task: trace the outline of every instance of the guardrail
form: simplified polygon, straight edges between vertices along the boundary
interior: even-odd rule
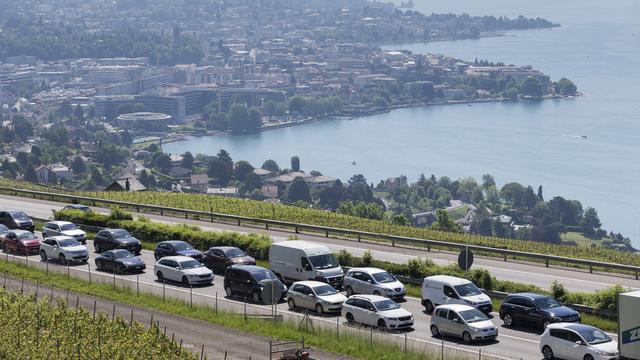
[[[338,235],[362,241],[363,239],[380,240],[390,242],[392,246],[403,245],[419,245],[431,252],[431,247],[448,249],[460,251],[466,249],[503,258],[504,263],[510,258],[527,259],[545,263],[545,267],[549,267],[550,263],[569,264],[588,268],[591,274],[595,268],[610,272],[634,274],[637,281],[640,277],[640,266],[611,263],[565,257],[475,245],[392,235],[306,224],[302,224],[277,220],[264,219],[210,212],[133,203],[114,200],[28,190],[6,187],[0,187],[0,192],[9,193],[15,196],[30,196],[34,198],[47,199],[53,201],[57,199],[75,203],[90,203],[93,207],[99,204],[114,205],[137,211],[135,212],[148,211],[157,212],[161,215],[170,214],[181,214],[186,219],[193,218],[208,219],[212,222],[219,220],[231,221],[239,226],[243,224],[256,224],[261,225],[265,228],[292,229],[296,234],[306,231],[316,233],[323,233],[326,238],[332,235]]]

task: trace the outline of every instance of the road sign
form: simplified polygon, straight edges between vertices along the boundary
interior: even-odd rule
[[[465,270],[465,271],[470,269],[473,264],[474,256],[471,250],[467,249],[465,249],[460,252],[458,259],[458,264],[460,268],[460,269]]]

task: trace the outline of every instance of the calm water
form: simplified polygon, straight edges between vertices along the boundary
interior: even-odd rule
[[[331,120],[312,125],[278,130],[250,136],[225,136],[202,138],[166,145],[164,150],[173,153],[191,152],[214,154],[221,148],[227,149],[235,160],[245,159],[259,166],[265,159],[272,158],[283,167],[288,167],[291,155],[300,155],[302,168],[345,179],[355,173],[362,173],[372,182],[402,173],[414,179],[421,173],[456,177],[473,176],[479,179],[484,172],[493,174],[499,184],[515,181],[535,186],[542,185],[547,198],[555,194],[577,199],[597,209],[606,228],[622,232],[640,246],[640,223],[636,208],[640,200],[638,181],[640,177],[640,74],[640,4],[633,0],[619,0],[611,2],[565,0],[561,2],[546,0],[537,2],[505,0],[418,1],[415,9],[425,12],[446,12],[480,14],[540,16],[562,24],[562,28],[513,32],[504,37],[428,44],[410,44],[391,46],[418,52],[444,53],[463,59],[483,58],[521,65],[530,64],[556,79],[565,76],[575,81],[585,96],[574,100],[547,101],[539,103],[483,104],[430,107],[397,110],[390,113],[350,120]]]

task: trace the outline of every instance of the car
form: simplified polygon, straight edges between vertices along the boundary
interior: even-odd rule
[[[343,270],[332,251],[326,245],[300,240],[273,242],[269,252],[269,268],[283,281],[292,282],[306,280],[313,280],[325,282],[338,289],[342,287],[343,279]]]
[[[75,238],[68,236],[52,236],[43,240],[40,246],[40,256],[42,261],[47,261],[49,258],[58,259],[61,264],[68,264],[72,262],[87,262],[89,258],[89,253],[87,247],[79,243]]]
[[[613,360],[619,358],[618,344],[603,331],[595,327],[583,324],[569,323],[555,323],[548,326],[540,338],[540,350],[546,360],[558,359],[573,360]]]
[[[10,229],[7,226],[3,225],[0,224],[0,238],[2,238],[8,233]]]
[[[351,268],[347,273],[343,281],[343,286],[348,296],[355,294],[368,294],[379,295],[395,299],[403,299],[406,293],[405,286],[391,274],[384,270],[377,268],[367,267],[361,268]]]
[[[477,286],[467,279],[444,275],[436,275],[423,278],[421,293],[422,304],[428,314],[432,314],[436,306],[447,304],[456,304],[469,305],[477,308],[486,314],[490,314],[493,310],[493,306],[490,298],[480,290]]]
[[[581,319],[580,313],[572,309],[561,304],[550,296],[532,293],[516,293],[507,296],[501,305],[499,311],[499,316],[503,321],[505,326],[510,327],[520,324],[546,328],[549,324],[559,322],[575,322],[579,323]]]
[[[436,337],[445,336],[452,336],[460,338],[468,344],[474,341],[480,341],[495,340],[498,335],[498,329],[490,319],[483,312],[472,306],[456,304],[442,305],[435,308],[434,314],[431,318],[430,329],[432,336]]]
[[[202,252],[193,248],[189,243],[183,241],[173,240],[168,241],[163,241],[158,243],[154,252],[154,256],[156,261],[163,257],[168,256],[178,256],[176,255],[186,256],[190,257],[202,263],[203,256]]]
[[[2,239],[2,250],[5,252],[17,253],[25,255],[38,254],[40,247],[40,239],[30,231],[16,229],[8,231]]]
[[[357,323],[372,326],[387,330],[407,329],[413,327],[414,321],[413,314],[402,308],[399,304],[392,300],[382,296],[374,295],[353,295],[344,302],[342,309],[342,314],[350,324]]]
[[[224,286],[227,297],[241,296],[250,298],[255,302],[261,302],[267,304],[277,303],[283,300],[287,293],[287,288],[272,271],[263,267],[252,265],[233,265],[226,268],[224,279]]]
[[[123,229],[103,229],[98,232],[94,240],[94,248],[97,253],[101,253],[108,250],[119,249],[126,249],[135,254],[136,255],[140,255],[142,247],[141,242],[130,234],[129,232]]]
[[[168,256],[160,259],[156,262],[154,268],[158,281],[163,282],[166,280],[170,281],[179,282],[186,286],[201,285],[210,285],[213,281],[213,272],[198,261],[190,257],[184,256]]]
[[[256,265],[256,260],[252,257],[248,255],[242,250],[236,247],[224,246],[218,247],[211,247],[206,251],[204,253],[203,262],[206,266],[214,271],[224,272],[228,266],[235,265]]]
[[[133,255],[129,250],[123,249],[117,249],[106,251],[97,256],[95,260],[96,268],[99,271],[108,271],[122,274],[127,273],[142,273],[146,268],[145,262],[141,259]]]
[[[10,229],[17,229],[26,230],[34,234],[35,228],[35,223],[27,214],[22,211],[18,210],[6,210],[4,211],[0,211],[0,224],[7,226]]]
[[[312,310],[319,314],[340,312],[342,308],[342,304],[348,299],[329,284],[317,281],[300,281],[292,284],[287,293],[287,302],[290,309],[292,310],[300,308]]]
[[[91,208],[89,206],[78,204],[69,204],[71,205],[67,205],[61,209],[64,210],[77,210],[82,211],[87,213],[91,212]]]
[[[69,236],[75,238],[79,243],[86,244],[87,239],[86,234],[83,230],[79,229],[76,225],[70,222],[66,221],[53,221],[45,223],[42,229],[42,234],[43,238],[51,236],[61,236],[59,235]]]

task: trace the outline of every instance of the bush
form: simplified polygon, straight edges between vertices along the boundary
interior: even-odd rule
[[[566,301],[567,292],[563,284],[560,283],[556,280],[554,280],[550,288],[551,296],[555,299],[556,299],[562,302]]]
[[[624,292],[628,291],[628,290],[619,285],[614,285],[614,286],[604,289],[596,291],[595,296],[595,303],[591,305],[599,309],[617,310],[617,298],[618,294]]]
[[[363,266],[371,266],[373,262],[373,256],[371,251],[370,250],[366,250],[368,251],[365,251],[362,257],[362,262]]]
[[[341,265],[349,267],[353,266],[354,262],[353,261],[353,257],[349,252],[344,249],[340,249],[336,255],[337,260]]]

